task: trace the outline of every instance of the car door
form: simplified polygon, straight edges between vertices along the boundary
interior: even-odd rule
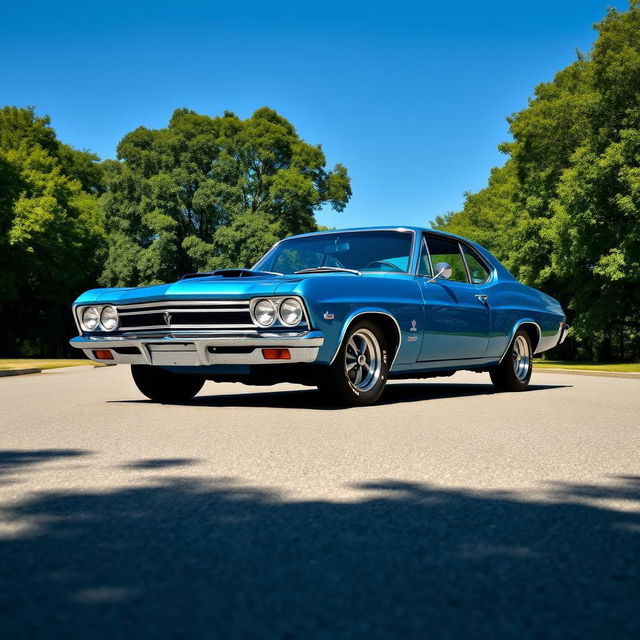
[[[484,357],[488,344],[491,319],[487,283],[491,272],[472,249],[451,238],[428,234],[423,235],[418,272],[425,306],[425,323],[418,361],[460,360]],[[439,267],[443,262],[451,266],[451,272],[438,275]]]

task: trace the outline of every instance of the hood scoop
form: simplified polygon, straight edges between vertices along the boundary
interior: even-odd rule
[[[271,276],[275,275],[280,276],[284,274],[265,271],[259,271],[247,269],[221,269],[212,272],[204,273],[192,273],[183,275],[180,279],[183,280],[192,278],[211,277],[235,278],[252,277],[258,277]]]

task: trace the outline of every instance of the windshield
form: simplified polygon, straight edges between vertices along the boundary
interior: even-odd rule
[[[412,245],[413,234],[409,231],[380,230],[368,231],[325,233],[306,237],[284,240],[272,249],[255,265],[255,269],[290,274],[319,267],[356,270],[362,272],[371,271],[408,272]]]

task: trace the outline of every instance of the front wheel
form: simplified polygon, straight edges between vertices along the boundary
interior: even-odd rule
[[[495,388],[501,391],[523,391],[528,387],[532,373],[533,367],[532,357],[533,353],[530,337],[524,329],[520,329],[516,333],[501,363],[490,370],[491,379]]]
[[[131,365],[131,370],[134,382],[142,394],[153,401],[163,403],[178,403],[190,400],[198,393],[204,384],[205,380],[203,376],[188,374],[177,374],[157,367],[146,365]]]
[[[386,338],[380,328],[372,322],[362,321],[350,327],[333,362],[322,373],[318,385],[319,389],[326,394],[352,406],[364,406],[373,404],[380,398],[386,383],[390,364]]]

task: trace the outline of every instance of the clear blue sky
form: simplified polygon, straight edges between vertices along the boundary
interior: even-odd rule
[[[373,224],[425,224],[437,215],[461,208],[464,191],[483,188],[491,167],[505,160],[495,147],[509,136],[505,116],[523,108],[537,83],[551,79],[555,72],[575,59],[575,49],[588,50],[596,36],[591,25],[602,18],[607,4],[624,10],[628,3],[599,0],[539,0],[535,2],[407,1],[382,2],[245,0],[241,1],[84,1],[10,3],[4,0],[0,13],[0,104],[34,105],[40,114],[50,114],[59,137],[71,145],[92,150],[103,158],[114,157],[116,144],[126,132],[142,124],[152,128],[165,126],[174,108],[185,107],[213,115],[229,109],[244,118],[265,104],[291,120],[306,141],[323,144],[329,163],[343,162],[351,174],[354,197],[342,215],[326,210],[317,215],[320,223],[340,227]]]

